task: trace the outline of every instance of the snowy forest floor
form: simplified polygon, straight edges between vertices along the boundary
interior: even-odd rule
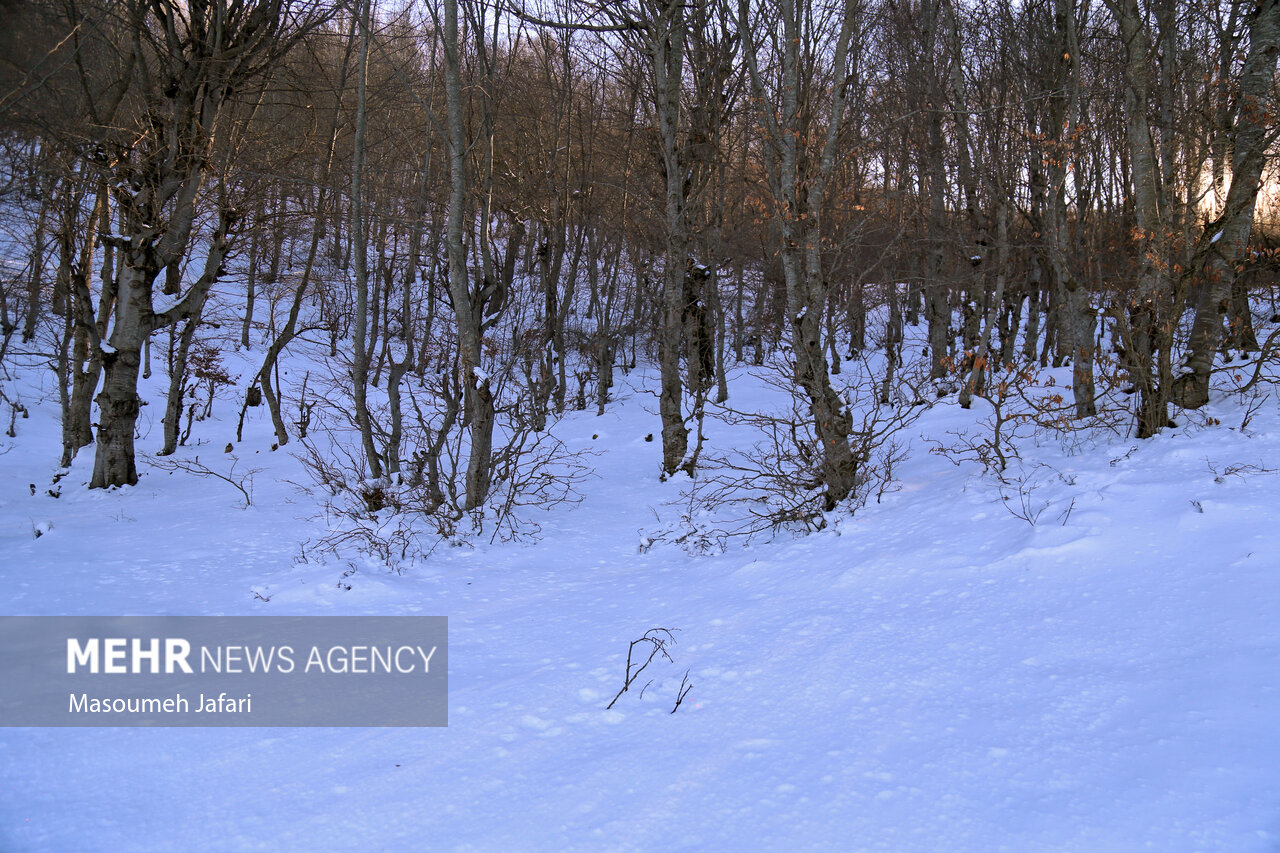
[[[479,536],[394,572],[372,560],[298,556],[323,527],[315,501],[290,484],[307,478],[290,445],[272,453],[265,412],[253,409],[236,470],[254,470],[250,507],[229,483],[142,465],[139,486],[114,493],[86,491],[92,447],[54,488],[59,436],[52,374],[20,374],[11,384],[31,410],[0,458],[0,542],[7,614],[436,614],[450,618],[450,727],[435,729],[7,729],[0,732],[0,851],[409,850],[1278,851],[1280,840],[1280,475],[1280,407],[1274,393],[1243,430],[1244,403],[1226,396],[1170,432],[1145,442],[1116,436],[1065,449],[1054,441],[1022,442],[1026,501],[972,463],[954,465],[922,439],[972,427],[984,414],[944,400],[903,433],[911,448],[891,492],[815,534],[729,539],[723,553],[699,556],[663,540],[642,548],[654,530],[679,524],[687,481],[659,482],[653,375],[640,369],[622,378],[608,413],[572,412],[555,429],[570,449],[595,451],[581,503],[544,514],[537,542],[506,543]],[[655,626],[678,631],[671,655],[642,697],[632,691],[604,710],[621,685],[628,643]],[[225,472],[236,404],[225,399],[181,455]],[[765,405],[774,390],[743,367],[730,380],[734,406]],[[711,447],[746,434],[709,422]],[[670,711],[686,670],[693,689],[674,715]],[[158,446],[158,420],[139,448]]]

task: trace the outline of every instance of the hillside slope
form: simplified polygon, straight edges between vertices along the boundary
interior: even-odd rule
[[[443,729],[12,729],[0,731],[0,848],[6,851],[283,850],[518,850],[1273,851],[1280,849],[1280,483],[1280,410],[1269,400],[1244,431],[1238,402],[1224,401],[1195,423],[1143,443],[1116,437],[1065,450],[1053,442],[1022,445],[1024,498],[968,463],[954,466],[923,439],[970,427],[982,413],[939,403],[906,432],[912,448],[893,491],[813,535],[726,539],[722,553],[699,556],[660,537],[684,523],[686,481],[659,482],[651,374],[633,371],[607,415],[574,412],[555,428],[570,449],[595,451],[581,503],[541,515],[538,541],[512,544],[480,537],[393,570],[357,555],[297,557],[325,530],[316,500],[289,484],[306,478],[291,449],[269,450],[269,425],[256,419],[234,454],[240,474],[254,469],[250,507],[229,483],[145,466],[139,486],[117,493],[87,492],[90,450],[54,488],[57,401],[35,372],[14,381],[32,411],[0,460],[0,526],[6,614],[446,614],[450,620],[450,727]],[[621,685],[627,644],[655,626],[673,630],[677,641],[643,697],[631,692],[604,710]],[[227,405],[186,455],[225,473],[234,421]],[[735,406],[768,406],[773,389],[744,369],[732,379]],[[751,440],[747,430],[709,423],[711,446]],[[693,688],[674,715],[671,710],[686,670]]]

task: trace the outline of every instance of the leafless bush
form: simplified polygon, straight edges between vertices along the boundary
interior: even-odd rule
[[[1094,414],[1078,416],[1074,399],[1069,399],[1070,388],[1058,386],[1052,375],[1042,379],[1037,373],[1032,382],[1015,384],[1014,390],[1033,427],[1032,438],[1038,442],[1056,442],[1065,454],[1073,455],[1095,448],[1099,442],[1108,442],[1127,434],[1133,417],[1127,395],[1122,392],[1125,376],[1114,358],[1098,357],[1094,364]]]
[[[993,475],[1002,483],[1010,482],[1009,469],[1021,460],[1021,447],[1028,442],[1054,440],[1066,453],[1076,453],[1104,437],[1109,439],[1123,434],[1129,414],[1127,408],[1118,398],[1116,376],[1104,370],[1100,374],[1095,402],[1097,414],[1077,417],[1074,401],[1068,399],[1071,390],[1057,385],[1053,376],[1044,377],[1034,364],[1008,364],[992,371],[983,385],[972,390],[972,398],[984,402],[988,410],[977,423],[966,429],[947,431],[945,440],[931,439],[930,452],[943,456],[958,466],[968,461],[980,465],[984,473]]]
[[[662,524],[659,516],[659,526],[654,529],[639,531],[640,537],[638,553],[647,553],[659,544],[669,544],[680,548],[691,556],[715,556],[725,553],[730,533],[717,525],[710,512],[699,507],[696,492],[692,490],[686,494],[686,505],[675,524]]]
[[[1244,413],[1239,428],[1240,432],[1247,432],[1250,424],[1264,406],[1271,398],[1272,394],[1260,392],[1255,389],[1251,389],[1240,393]]]
[[[750,535],[783,529],[806,533],[820,529],[827,523],[823,504],[825,492],[821,471],[822,452],[809,409],[809,404],[783,366],[768,370],[764,380],[787,396],[786,408],[769,412],[747,412],[728,407],[709,407],[708,416],[732,427],[746,427],[763,437],[744,450],[732,449],[707,452],[692,492],[694,502],[701,510],[717,514],[718,528],[727,536]],[[874,374],[864,362],[846,362],[842,392],[856,424],[849,438],[856,467],[856,486],[845,507],[854,512],[873,497],[878,501],[893,488],[895,467],[908,452],[900,434],[920,417],[928,406],[928,395],[916,392],[923,387],[923,376],[904,369],[900,376],[900,392],[883,400]]]
[[[234,456],[230,456],[231,464],[225,474],[201,462],[198,456],[191,459],[186,459],[174,456],[143,456],[152,467],[162,471],[187,473],[196,476],[216,479],[227,483],[236,489],[242,497],[241,506],[246,509],[253,504],[253,488],[254,476],[264,469],[254,468],[239,473],[235,470],[240,461]]]
[[[586,459],[597,454],[590,451],[571,451],[557,438],[546,430],[533,430],[526,424],[517,422],[516,428],[509,433],[503,446],[494,454],[491,498],[487,515],[494,520],[494,532],[490,539],[499,538],[508,541],[536,537],[542,530],[530,515],[531,510],[548,511],[556,507],[575,505],[582,500],[578,488],[586,479],[595,476],[586,463]]]
[[[1237,429],[1246,433],[1250,425],[1273,395],[1271,390],[1280,380],[1280,375],[1270,368],[1280,360],[1280,328],[1275,328],[1261,347],[1252,365],[1237,365],[1229,364],[1216,368],[1213,372],[1214,388],[1225,395],[1234,396],[1243,410],[1241,423]]]
[[[455,536],[463,513],[432,499],[420,490],[398,485],[387,478],[372,480],[363,475],[363,460],[354,455],[344,443],[325,431],[319,432],[330,441],[322,445],[315,435],[302,441],[303,451],[297,455],[315,486],[322,490],[321,515],[328,529],[327,534],[306,543],[304,553],[329,553],[339,555],[349,550],[365,555],[391,568],[398,568],[409,557],[422,557],[431,553],[439,543]],[[304,486],[304,490],[313,492],[313,488]]]
[[[310,427],[300,457],[312,483],[303,488],[322,492],[322,512],[330,532],[309,545],[311,551],[344,552],[352,549],[396,569],[407,559],[426,556],[443,542],[453,544],[469,537],[484,535],[505,541],[535,538],[542,532],[534,514],[580,501],[579,485],[592,474],[584,461],[588,452],[572,452],[548,430],[535,430],[518,403],[499,410],[487,501],[480,507],[466,506],[464,485],[469,447],[459,422],[461,390],[447,372],[401,389],[409,410],[398,435],[381,426],[387,422],[385,408],[373,407],[375,440],[381,447],[396,443],[399,465],[377,480],[366,477],[367,463],[353,438],[356,427],[339,395],[317,395],[310,411]]]
[[[1280,377],[1268,368],[1280,362],[1280,327],[1274,328],[1261,346],[1254,364],[1252,373],[1246,378],[1244,371],[1237,367],[1230,367],[1222,369],[1230,383],[1229,390],[1243,394],[1251,391],[1260,383],[1267,385],[1276,385]]]
[[[1038,471],[1034,471],[1014,478],[1002,478],[999,482],[999,492],[1003,506],[1010,514],[1034,527],[1047,509],[1052,505],[1051,501],[1038,499],[1035,494],[1043,487]]]
[[[1278,469],[1247,463],[1240,463],[1230,464],[1220,469],[1206,458],[1206,463],[1210,471],[1214,476],[1214,482],[1221,484],[1225,482],[1228,477],[1237,476],[1243,478],[1256,475],[1266,475],[1278,473]]]

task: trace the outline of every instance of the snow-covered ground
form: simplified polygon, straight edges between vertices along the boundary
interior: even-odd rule
[[[556,427],[569,448],[597,451],[581,504],[546,514],[540,541],[445,547],[399,574],[368,560],[299,559],[301,543],[318,535],[315,503],[288,483],[306,479],[289,446],[272,453],[264,411],[253,410],[235,470],[254,470],[251,507],[226,482],[143,466],[140,485],[117,493],[87,492],[91,448],[55,488],[57,397],[30,372],[11,382],[31,410],[0,460],[0,540],[5,614],[441,614],[450,617],[450,727],[438,729],[0,729],[0,851],[493,850],[1280,851],[1280,477],[1263,470],[1280,466],[1280,408],[1272,397],[1241,431],[1242,404],[1228,398],[1149,442],[1113,436],[1066,451],[1052,440],[1022,445],[1030,524],[1019,495],[968,463],[956,467],[920,438],[971,427],[984,412],[940,403],[907,431],[914,451],[897,469],[898,489],[814,535],[730,540],[723,554],[697,557],[669,542],[640,547],[653,530],[677,523],[685,481],[659,482],[652,374],[632,372],[604,417],[576,411]],[[655,661],[653,684],[604,709],[621,685],[628,643],[654,627],[676,631],[671,662]],[[184,456],[226,472],[235,404],[223,399]],[[736,407],[765,405],[770,389],[742,369],[730,383]],[[144,409],[154,419],[141,449],[159,446],[159,401]],[[711,443],[741,440],[741,432],[709,422]],[[676,713],[670,713],[686,670],[693,688]]]

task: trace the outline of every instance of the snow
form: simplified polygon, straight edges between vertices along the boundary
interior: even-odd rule
[[[1114,435],[1073,446],[1024,440],[1021,493],[926,449],[918,436],[972,428],[982,412],[940,403],[912,427],[913,454],[898,467],[899,488],[810,536],[731,540],[720,556],[698,556],[638,531],[672,529],[687,511],[688,478],[661,483],[651,402],[657,376],[641,368],[623,379],[605,416],[573,412],[556,430],[570,448],[597,452],[581,505],[546,514],[540,542],[525,545],[478,538],[393,571],[367,559],[298,561],[301,544],[323,532],[314,501],[288,484],[307,479],[289,444],[274,453],[265,407],[253,410],[233,457],[218,452],[235,431],[234,407],[219,402],[222,421],[196,425],[208,446],[181,449],[219,471],[259,467],[250,507],[227,482],[142,465],[139,486],[107,493],[86,491],[92,448],[79,454],[56,499],[45,494],[59,454],[56,394],[43,370],[24,376],[33,416],[18,423],[18,450],[0,456],[0,518],[8,614],[441,614],[450,617],[450,727],[443,729],[0,729],[0,849],[101,851],[416,850],[458,850],[1273,851],[1280,847],[1280,527],[1280,478],[1265,470],[1280,456],[1280,409],[1270,400],[1243,430],[1241,404],[1223,396],[1180,429],[1143,442]],[[673,662],[655,661],[643,697],[636,686],[615,703],[629,642],[656,626],[674,630]],[[776,404],[776,391],[750,370],[731,377],[731,405],[748,411]],[[747,442],[748,428],[707,422],[712,442]],[[1035,525],[1014,516],[1022,497],[1040,511]],[[144,450],[159,444],[158,419],[139,441]],[[686,670],[693,689],[671,714]]]
[[[153,305],[152,309],[155,313],[160,314],[170,310],[181,302],[188,294],[186,291],[172,294],[157,293],[152,297]]]

